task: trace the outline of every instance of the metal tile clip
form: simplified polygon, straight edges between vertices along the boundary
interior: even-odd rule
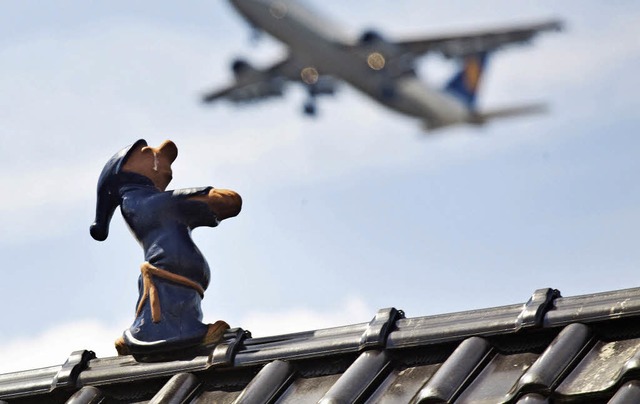
[[[234,361],[235,355],[244,340],[251,337],[251,333],[241,328],[232,328],[225,333],[224,338],[224,342],[219,344],[214,348],[209,361],[211,365],[217,367],[232,366]]]
[[[553,307],[553,303],[555,299],[561,297],[560,291],[556,289],[545,288],[543,289],[537,289],[528,301],[524,306],[522,311],[517,317],[515,326],[516,331],[523,329],[542,327],[543,323],[544,317],[549,310]]]
[[[359,351],[362,351],[370,349],[384,349],[386,345],[386,341],[396,322],[399,319],[405,318],[405,314],[402,310],[398,310],[392,307],[393,308],[380,309],[370,323],[360,338]]]
[[[77,378],[80,372],[86,368],[89,361],[96,358],[95,352],[88,350],[79,350],[71,353],[71,354],[53,379],[51,386],[51,391],[58,388],[65,387],[76,387]]]

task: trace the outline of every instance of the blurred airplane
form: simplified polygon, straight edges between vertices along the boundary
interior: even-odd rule
[[[204,95],[203,102],[209,103],[222,98],[238,103],[254,101],[276,96],[282,96],[285,83],[289,81],[298,82],[306,86],[309,97],[302,110],[309,115],[316,115],[316,96],[326,94],[334,94],[337,79],[346,82],[386,107],[406,115],[420,119],[427,130],[462,123],[480,125],[491,119],[542,112],[546,106],[539,104],[521,105],[487,111],[476,110],[476,98],[479,82],[489,55],[505,45],[528,42],[540,32],[561,30],[561,22],[556,20],[545,21],[540,23],[391,42],[374,30],[365,31],[359,38],[353,38],[296,0],[229,0],[239,13],[257,30],[265,31],[288,46],[288,55],[270,66],[259,69],[240,59],[233,61],[232,68],[236,83]],[[429,87],[416,76],[414,59],[428,53],[435,53],[461,61],[461,67],[441,90]]]

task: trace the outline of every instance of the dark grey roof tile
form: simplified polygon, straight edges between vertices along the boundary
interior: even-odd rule
[[[333,375],[328,375],[308,378],[304,377],[297,378],[287,389],[281,397],[275,402],[279,404],[316,404],[335,383],[339,378],[341,374],[335,374]]]
[[[517,402],[517,404],[547,404],[549,403],[549,399],[542,395],[535,393],[530,393],[520,398]]]
[[[178,373],[171,377],[171,378],[152,399],[148,404],[180,404],[186,402],[186,400],[194,395],[195,391],[200,384],[198,378],[194,375],[190,373]]]
[[[608,404],[621,404],[640,403],[640,381],[635,380],[625,383],[608,402]]]
[[[397,330],[390,334],[387,341],[387,348],[391,349],[411,347],[457,340],[473,336],[484,336],[514,331],[516,327],[516,320],[522,310],[522,304],[494,308],[462,312],[453,314],[414,318],[401,319],[396,322]]]
[[[477,337],[472,337],[463,341],[451,355],[442,365],[419,393],[416,398],[416,402],[420,403],[447,402],[451,401],[463,387],[464,383],[475,373],[488,358],[491,350],[491,345],[485,339]]]
[[[386,404],[409,403],[412,399],[424,385],[433,375],[441,365],[437,363],[426,365],[409,367],[401,370],[395,369],[390,373],[366,402],[368,404]]]
[[[631,341],[625,340],[629,344],[635,344],[637,348],[635,352],[632,357],[627,360],[622,368],[616,376],[616,379],[619,380],[624,377],[626,377],[628,373],[638,373],[640,370],[640,339],[632,339]]]
[[[318,403],[320,404],[349,403],[360,402],[373,392],[386,373],[390,368],[389,356],[386,350],[370,350],[361,354],[355,361],[342,375]]]
[[[634,288],[622,290],[564,298],[559,298],[555,300],[553,309],[549,311],[545,317],[544,324],[547,327],[554,327],[567,325],[573,322],[589,322],[627,317],[640,315],[640,288]]]
[[[622,380],[626,373],[638,368],[638,358],[640,354],[640,338],[608,342],[598,341],[584,358],[557,389],[557,394],[567,397],[591,394],[611,389]]]
[[[514,389],[518,381],[529,367],[535,362],[539,355],[534,353],[521,353],[509,355],[496,354],[466,389],[462,393],[456,401],[458,403],[478,403],[495,404],[508,402],[516,397],[517,389]]]
[[[208,369],[210,366],[209,358],[205,356],[199,356],[191,359],[154,362],[140,362],[131,356],[120,356],[116,357],[103,359],[96,359],[89,361],[86,369],[78,377],[78,383],[80,386],[89,385],[94,385],[98,386],[108,384],[139,381],[161,377],[170,377],[177,373],[186,372],[200,371]]]
[[[0,375],[0,393],[2,398],[8,399],[17,397],[47,393],[51,390],[52,383],[55,377],[62,368],[62,365],[31,370],[16,372]]]
[[[276,397],[289,385],[293,378],[295,373],[295,369],[291,363],[279,360],[276,360],[264,366],[242,392],[233,404],[255,404],[273,402]]]
[[[273,344],[278,344],[296,341],[306,340],[312,338],[332,338],[338,336],[348,335],[352,334],[361,336],[364,331],[368,328],[369,323],[359,323],[350,325],[323,329],[306,331],[294,333],[263,337],[252,338],[245,341],[244,346],[248,349],[256,345],[267,347],[269,347]]]
[[[214,391],[206,391],[202,392],[195,398],[189,403],[192,404],[233,404],[235,400],[236,400],[240,393],[239,391],[229,391],[218,390]]]
[[[99,389],[95,387],[91,386],[85,386],[72,395],[66,402],[65,404],[101,404],[104,400],[104,396],[103,392]]]
[[[517,390],[523,392],[538,392],[548,394],[561,380],[564,375],[569,371],[579,358],[581,353],[586,349],[592,338],[592,333],[590,329],[583,324],[575,323],[569,325],[563,329],[542,354],[525,373],[518,382]]]
[[[235,361],[236,366],[246,366],[264,364],[272,361],[276,359],[287,360],[291,360],[303,358],[309,358],[353,352],[357,352],[359,348],[361,335],[364,329],[357,333],[351,333],[343,335],[328,336],[314,335],[308,338],[288,340],[288,342],[272,343],[268,346],[254,345],[241,350],[237,353]]]

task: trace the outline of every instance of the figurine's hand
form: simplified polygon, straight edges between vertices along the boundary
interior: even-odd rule
[[[209,207],[215,214],[219,221],[238,215],[240,213],[242,205],[242,200],[239,194],[234,191],[226,189],[218,189],[212,188],[207,195],[197,196],[191,197],[190,199],[196,200],[207,203]]]

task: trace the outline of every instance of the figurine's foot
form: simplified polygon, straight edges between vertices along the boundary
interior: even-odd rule
[[[230,327],[225,321],[219,320],[213,324],[209,324],[207,332],[203,340],[203,345],[211,345],[220,342],[222,339],[224,334]]]
[[[125,343],[123,336],[121,336],[115,340],[114,344],[119,356],[123,356],[132,354],[129,348]]]

